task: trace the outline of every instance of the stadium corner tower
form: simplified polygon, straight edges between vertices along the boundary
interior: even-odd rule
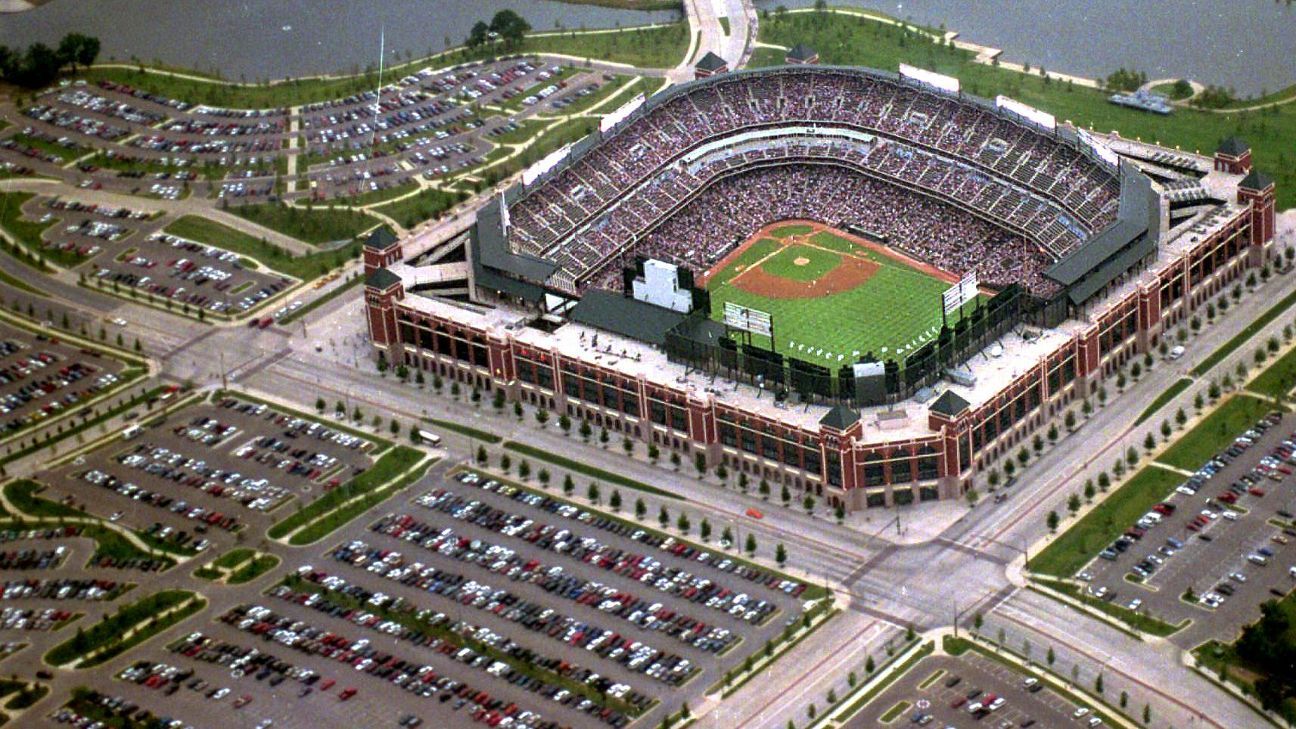
[[[1274,258],[1274,187],[1240,139],[1229,139],[1210,157],[1081,130],[1009,98],[981,99],[962,93],[957,80],[904,66],[899,73],[806,64],[714,74],[629,103],[604,118],[597,132],[534,163],[515,184],[467,216],[402,239],[380,232],[365,244],[365,301],[373,345],[390,363],[539,408],[671,451],[809,493],[850,510],[959,497],[1000,459],[1091,395],[1124,363],[1154,349],[1214,293]]]

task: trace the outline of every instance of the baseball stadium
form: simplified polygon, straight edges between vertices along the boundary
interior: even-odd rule
[[[467,219],[458,235],[375,236],[365,245],[367,315],[374,346],[389,361],[492,392],[679,453],[803,490],[853,510],[960,496],[998,459],[1099,385],[1128,359],[1150,351],[1212,293],[1272,258],[1274,184],[1252,166],[1246,142],[1226,139],[1212,155],[1179,151],[1083,129],[1006,97],[985,100],[962,92],[958,80],[903,65],[898,73],[857,68],[792,65],[709,74],[628,104],[603,118],[599,131],[542,159]]]

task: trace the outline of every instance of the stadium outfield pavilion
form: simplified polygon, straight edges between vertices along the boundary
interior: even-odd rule
[[[1228,283],[1274,258],[1274,187],[1239,139],[1226,140],[1212,158],[1084,131],[1005,97],[987,101],[961,93],[957,80],[906,67],[897,74],[855,68],[791,66],[717,73],[629,103],[603,119],[600,131],[540,161],[449,240],[376,234],[365,244],[366,302],[372,342],[387,361],[551,411],[693,459],[806,491],[851,510],[960,496],[1036,430],[1090,394],[1123,363],[1148,351]]]

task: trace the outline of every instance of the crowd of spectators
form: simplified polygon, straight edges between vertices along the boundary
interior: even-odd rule
[[[576,278],[606,278],[601,271],[685,203],[694,199],[700,204],[714,197],[697,193],[719,175],[774,159],[825,157],[857,166],[873,174],[973,211],[1037,245],[1037,252],[1022,259],[1045,260],[1062,256],[1116,219],[1120,186],[1114,171],[1036,127],[988,108],[906,83],[861,73],[830,69],[798,69],[755,75],[742,75],[697,87],[667,99],[619,128],[570,164],[533,186],[510,206],[510,245],[516,250],[553,259]],[[743,143],[691,165],[681,163],[680,154],[708,142],[771,126],[802,126],[800,122],[851,129],[878,137],[875,144],[767,138],[758,145]],[[754,210],[770,211],[783,201],[761,200]],[[719,243],[712,241],[700,249],[702,261]],[[908,195],[913,206],[922,195]],[[692,214],[706,218],[705,208]]]

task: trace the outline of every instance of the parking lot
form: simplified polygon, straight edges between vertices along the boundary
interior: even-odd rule
[[[80,348],[62,341],[5,324],[0,324],[0,438],[11,438],[46,419],[79,411],[91,400],[120,386],[125,363],[94,350]]]
[[[39,479],[50,487],[43,495],[56,500],[67,498],[94,505],[92,510],[99,516],[166,539],[178,537],[201,551],[231,542],[235,533],[253,525],[258,534],[278,517],[274,512],[294,497],[307,499],[339,485],[372,465],[373,442],[312,421],[287,415],[265,405],[226,397],[217,403],[202,403],[170,414],[158,424],[127,431],[128,435],[56,469],[41,474]]]
[[[1096,727],[1104,725],[1087,705],[1077,706],[1034,676],[970,651],[961,656],[935,655],[924,659],[879,695],[843,726],[852,729],[881,726],[985,727],[999,729],[1014,727]],[[896,712],[895,706],[905,704],[903,712]]]
[[[1077,575],[1089,595],[1131,609],[1151,614],[1173,624],[1190,619],[1193,624],[1173,639],[1184,646],[1212,638],[1230,639],[1242,625],[1259,616],[1259,603],[1286,594],[1296,582],[1290,570],[1296,562],[1296,531],[1289,525],[1296,506],[1292,463],[1296,461],[1296,417],[1274,414],[1257,422],[1226,449],[1208,460],[1164,501],[1154,507]]]

